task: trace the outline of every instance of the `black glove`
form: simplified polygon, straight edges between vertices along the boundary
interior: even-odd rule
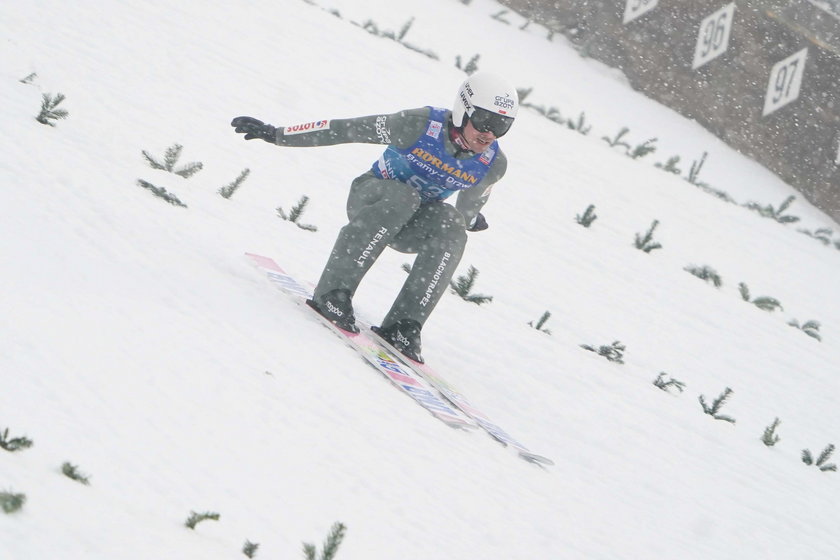
[[[486,220],[482,213],[478,213],[471,223],[467,226],[467,231],[473,232],[482,231],[488,229],[489,225]]]
[[[231,124],[237,133],[244,133],[247,140],[258,138],[271,143],[276,143],[276,127],[251,117],[243,116],[232,119]]]

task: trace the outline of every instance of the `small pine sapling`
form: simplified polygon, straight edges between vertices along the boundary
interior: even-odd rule
[[[775,298],[767,296],[761,296],[754,299],[751,299],[749,288],[745,283],[741,282],[739,285],[739,291],[743,300],[753,304],[760,309],[770,312],[777,310],[775,309],[783,310],[781,303]]]
[[[470,293],[474,286],[475,281],[479,273],[475,267],[470,266],[466,276],[460,276],[454,281],[450,281],[450,288],[452,292],[457,294],[466,301],[480,305],[486,303],[492,302],[493,297],[479,294],[472,294]]]
[[[189,528],[194,530],[197,524],[203,521],[207,520],[211,520],[218,521],[220,518],[220,514],[215,512],[210,512],[198,513],[194,511],[191,511],[191,514],[185,522],[185,526]]]
[[[541,317],[536,323],[536,324],[532,321],[528,323],[528,325],[543,333],[551,335],[551,331],[544,327],[545,324],[551,316],[551,314],[549,311],[545,311]]]
[[[816,465],[822,472],[831,471],[836,471],[837,467],[834,463],[826,464],[828,460],[834,452],[835,448],[834,444],[828,444],[815,461],[809,449],[803,450],[802,457],[803,462],[808,465]]]
[[[293,223],[302,229],[313,232],[317,231],[317,227],[313,225],[308,225],[299,223],[299,220],[303,213],[309,201],[309,196],[303,195],[296,205],[291,210],[288,214],[280,207],[276,208],[277,214],[281,219],[289,221]]]
[[[218,192],[223,198],[230,199],[231,197],[241,185],[244,181],[250,174],[250,168],[245,168],[235,180],[229,184],[220,188]]]
[[[728,386],[723,393],[709,405],[706,401],[703,395],[700,395],[699,400],[705,413],[718,420],[721,420],[735,424],[735,419],[729,416],[719,414],[720,410],[733,392]]]
[[[543,113],[546,118],[551,121],[561,125],[566,121],[561,115],[560,110],[553,106]]]
[[[785,212],[795,200],[795,196],[790,195],[786,200],[782,202],[778,209],[775,208],[771,205],[762,206],[762,205],[756,202],[749,202],[744,205],[745,207],[758,213],[764,217],[770,218],[779,223],[785,224],[798,222],[800,218],[796,216],[788,215],[784,215]]]
[[[54,96],[46,93],[42,95],[42,100],[40,113],[35,117],[38,122],[52,127],[56,126],[53,121],[66,118],[70,115],[66,110],[57,108],[58,105],[65,100],[64,94],[59,93]]]
[[[635,247],[638,249],[648,253],[656,249],[663,248],[660,243],[653,241],[653,235],[655,230],[659,224],[659,220],[654,220],[646,234],[642,235],[637,233],[635,237]]]
[[[362,28],[373,35],[393,40],[399,43],[405,47],[424,55],[435,60],[439,59],[438,55],[433,52],[422,49],[403,41],[404,38],[413,23],[414,18],[411,18],[403,27],[399,33],[389,30],[381,30],[372,20],[368,20],[361,24],[350,22]],[[329,12],[340,18],[341,16],[337,9]]]
[[[570,129],[576,131],[582,135],[586,135],[590,132],[592,127],[585,124],[585,113],[581,112],[576,122],[570,119],[566,121],[566,126]]]
[[[595,213],[595,206],[590,204],[586,209],[582,215],[578,214],[575,219],[577,223],[587,228],[589,228],[593,222],[597,219],[597,215]]]
[[[602,345],[596,348],[594,346],[583,344],[579,346],[589,351],[594,352],[606,358],[608,361],[617,363],[624,364],[623,358],[623,354],[626,348],[621,342],[616,340],[610,345]]]
[[[612,147],[620,146],[625,148],[625,152],[630,150],[631,146],[627,143],[621,139],[629,132],[629,128],[623,126],[613,139],[606,136],[601,139],[605,141]]]
[[[807,235],[819,241],[827,246],[831,244],[831,238],[833,234],[832,229],[828,228],[819,228],[813,231],[808,230],[803,228],[798,230],[799,232]]]
[[[9,438],[9,430],[7,427],[0,435],[0,448],[10,452],[15,452],[20,450],[30,448],[34,442],[25,436]]]
[[[20,510],[26,501],[26,495],[21,493],[16,493],[12,491],[0,491],[0,507],[7,514],[13,513]]]
[[[780,424],[780,420],[777,416],[772,424],[766,427],[763,433],[761,440],[766,446],[771,447],[775,445],[780,441],[780,437],[776,434],[776,430]]]
[[[673,378],[667,379],[668,375],[666,372],[660,372],[657,378],[652,382],[655,386],[668,393],[671,387],[673,387],[681,393],[684,391],[686,384]]]
[[[665,163],[655,163],[654,166],[672,174],[681,175],[682,171],[677,165],[681,159],[679,155],[675,156],[671,156]]]
[[[502,10],[497,13],[492,15],[491,18],[506,24],[510,25],[510,22],[503,18],[507,13],[508,15],[508,10]]]
[[[705,162],[707,156],[707,152],[703,152],[700,160],[692,162],[686,181],[696,186],[702,187],[706,187],[709,185],[707,183],[699,181],[699,175],[702,168]]]
[[[158,197],[173,205],[187,208],[187,205],[180,201],[177,196],[169,192],[163,187],[158,187],[142,179],[137,180],[138,185],[148,190]]]
[[[177,169],[175,168],[180,157],[183,146],[176,143],[167,149],[165,153],[163,162],[159,161],[144,150],[141,151],[142,155],[153,169],[164,170],[175,174],[185,178],[189,178],[203,168],[202,162],[192,162]]]
[[[19,82],[25,84],[29,85],[32,84],[37,77],[37,73],[36,72],[32,72],[24,78],[20,79]]]
[[[657,142],[657,138],[651,138],[633,148],[628,154],[632,159],[638,159],[656,151],[657,148],[653,145]]]
[[[684,269],[693,275],[705,281],[713,284],[716,288],[720,288],[723,283],[719,274],[711,267],[705,265],[701,267],[693,265],[690,265],[684,268]]]
[[[82,484],[86,485],[90,485],[90,479],[89,475],[84,474],[79,471],[77,466],[72,464],[69,462],[64,462],[62,465],[62,473],[69,478]]]
[[[789,325],[800,329],[806,334],[811,337],[817,339],[815,340],[822,341],[821,336],[819,332],[820,327],[820,323],[814,320],[808,321],[801,325],[800,325],[796,319],[792,319],[788,324]]]
[[[249,558],[253,559],[256,555],[257,550],[259,547],[259,543],[254,543],[248,540],[247,539],[243,546],[242,552]]]
[[[405,37],[412,26],[415,18],[411,17],[403,26],[397,34],[396,39],[398,42],[402,42]]]
[[[303,544],[304,560],[333,560],[345,536],[346,530],[346,526],[340,522],[336,522],[332,527],[324,543],[320,556],[317,555],[317,549],[314,544],[306,543]]]
[[[480,58],[480,54],[474,54],[466,64],[462,66],[462,60],[460,55],[456,55],[456,67],[464,71],[467,75],[471,75],[475,73],[478,69],[478,62]]]

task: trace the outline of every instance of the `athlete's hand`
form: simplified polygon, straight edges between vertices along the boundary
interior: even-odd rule
[[[466,231],[475,232],[482,231],[488,229],[489,225],[486,220],[482,213],[478,213],[468,226]]]
[[[276,127],[251,117],[243,116],[232,119],[231,124],[237,133],[244,133],[247,140],[258,138],[271,143],[276,143]]]

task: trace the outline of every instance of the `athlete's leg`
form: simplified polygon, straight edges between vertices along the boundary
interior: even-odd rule
[[[399,231],[411,218],[420,206],[420,195],[409,185],[397,181],[381,179],[366,173],[353,181],[347,203],[348,223],[341,230],[315,290],[315,300],[334,290],[347,290],[351,298],[363,277],[376,259]]]
[[[391,243],[391,247],[403,253],[418,253],[412,269],[400,292],[382,323],[382,327],[387,327],[402,319],[414,320],[422,327],[446,290],[464,252],[467,240],[464,218],[452,205],[445,203],[433,203],[422,206],[404,228],[396,235]]]

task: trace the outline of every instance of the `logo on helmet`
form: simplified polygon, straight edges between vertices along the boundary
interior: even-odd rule
[[[471,112],[472,106],[472,105],[465,92],[463,90],[460,94],[460,96],[465,108],[468,112]],[[469,95],[472,96],[472,94]]]
[[[495,96],[494,104],[498,107],[503,110],[512,110],[514,107],[514,100],[507,94],[503,95]]]

